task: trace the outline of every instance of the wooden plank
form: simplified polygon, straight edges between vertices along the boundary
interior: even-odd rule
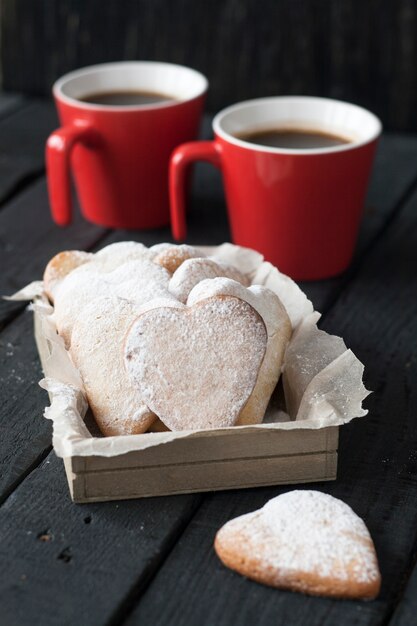
[[[48,100],[26,100],[23,106],[16,112],[7,116],[4,120],[0,120],[0,203],[3,203],[26,184],[43,173],[44,169],[44,149],[46,140],[51,131],[58,126],[58,122],[53,103]]]
[[[322,1],[264,0],[261,11],[257,0],[210,0],[187,0],[143,2],[127,2],[121,11],[118,0],[79,2],[60,0],[59,5],[48,1],[2,0],[1,49],[3,81],[6,88],[33,94],[49,95],[52,82],[68,70],[99,62],[128,59],[152,59],[190,65],[204,72],[210,80],[209,109],[214,111],[232,103],[250,98],[280,94],[300,94],[323,95],[349,100],[369,107],[381,116],[388,129],[417,130],[415,106],[417,95],[414,73],[417,50],[415,31],[417,8],[413,0],[399,0],[392,2],[345,0]]]
[[[131,590],[144,587],[167,554],[200,502],[199,495],[149,499],[117,503],[91,504],[80,506],[73,505],[69,497],[62,461],[52,453],[0,508],[0,594],[2,623],[8,626],[32,626],[35,622],[47,626],[81,624],[91,626],[100,626],[110,620],[115,609]]]
[[[42,375],[33,335],[33,327],[32,314],[26,313],[0,333],[0,381],[2,392],[2,400],[0,407],[0,502],[10,493],[16,483],[25,476],[36,463],[40,461],[51,445],[51,425],[47,420],[42,418],[46,398],[44,393],[37,384]]]
[[[408,583],[398,605],[389,621],[389,626],[412,626],[416,623],[417,599],[416,595],[417,587],[417,568],[415,565],[415,552],[410,560],[414,567],[409,578]]]
[[[335,480],[337,465],[337,452],[320,452],[311,454],[287,456],[265,457],[249,459],[179,464],[144,468],[132,468],[121,470],[79,473],[74,481],[83,480],[84,486],[83,491],[78,498],[74,497],[75,502],[90,502],[182,494],[230,489],[246,489],[257,486],[313,482]]]
[[[16,93],[10,93],[0,92],[0,120],[4,118],[9,116],[23,106],[25,101],[24,97],[20,94]]]
[[[417,411],[417,397],[412,386],[417,376],[417,308],[415,268],[417,264],[417,194],[414,194],[369,255],[359,274],[324,319],[324,329],[342,335],[348,344],[366,365],[366,384],[376,392],[368,400],[370,415],[341,428],[338,481],[318,488],[344,500],[365,520],[375,541],[383,579],[382,591],[377,601],[371,603],[351,602],[312,598],[265,588],[228,571],[216,560],[212,548],[215,532],[226,520],[255,509],[272,497],[288,489],[268,489],[251,492],[216,495],[206,500],[166,562],[138,604],[127,623],[189,624],[253,624],[255,617],[258,625],[285,624],[333,625],[338,623],[381,624],[400,600],[410,560],[415,553],[416,543],[415,521],[417,516],[417,464],[416,459],[417,431],[414,417]]]
[[[55,107],[51,99],[26,98],[20,110],[15,112],[0,124],[0,133],[2,140],[2,154],[8,158],[32,164],[35,168],[43,167],[44,161],[44,149],[46,140],[50,132],[59,125]]]
[[[314,430],[310,429],[286,431],[278,430],[265,432],[260,430],[250,432],[240,429],[233,432],[231,428],[227,432],[207,433],[166,443],[155,454],[155,449],[151,448],[114,457],[82,457],[82,466],[77,464],[78,457],[73,458],[77,473],[86,471],[91,472],[110,471],[120,469],[172,465],[183,462],[192,464],[202,461],[210,461],[253,458],[259,456],[295,455],[326,451],[336,451],[338,444],[338,427]]]
[[[2,269],[0,277],[0,295],[10,295],[31,281],[41,279],[45,265],[52,256],[62,249],[89,249],[106,233],[105,229],[89,224],[75,211],[74,220],[71,226],[64,229],[58,227],[53,223],[49,213],[48,202],[45,180],[42,179],[32,185],[7,204],[0,213],[0,240],[6,243],[0,249],[0,265]],[[0,300],[0,326],[22,308],[22,304]]]

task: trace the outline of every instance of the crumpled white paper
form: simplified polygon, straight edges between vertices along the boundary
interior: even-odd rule
[[[317,325],[320,315],[294,281],[267,262],[255,251],[226,243],[217,247],[200,247],[201,251],[236,266],[251,277],[251,283],[265,285],[277,294],[286,308],[293,327],[293,335],[286,352],[283,369],[283,384],[287,412],[274,408],[271,403],[263,424],[248,426],[237,426],[226,430],[245,429],[251,431],[261,429],[285,430],[305,428],[313,429],[341,425],[368,412],[362,408],[362,402],[369,393],[362,383],[364,367],[351,350],[347,349],[342,339],[319,330]],[[43,293],[42,282],[38,281],[30,284],[10,298],[14,300],[34,300],[33,308],[35,317],[36,337],[42,361],[45,377],[39,384],[50,394],[51,405],[45,410],[45,417],[53,421],[53,445],[57,455],[61,457],[96,455],[110,457],[163,444],[175,439],[195,436],[198,431],[165,432],[113,437],[95,437],[88,430],[83,419],[87,409],[81,378],[64,346],[63,340],[58,335],[51,315],[53,309]]]

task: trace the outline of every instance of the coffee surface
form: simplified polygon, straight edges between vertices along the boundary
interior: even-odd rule
[[[348,144],[353,141],[345,137],[314,129],[296,128],[286,128],[273,128],[249,132],[236,135],[238,139],[263,146],[292,149],[308,149],[325,148]]]
[[[117,91],[92,93],[78,99],[83,102],[100,105],[124,106],[131,105],[144,105],[164,103],[172,102],[176,99],[168,95],[158,93],[141,91]]]

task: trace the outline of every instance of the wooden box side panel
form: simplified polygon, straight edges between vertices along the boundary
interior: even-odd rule
[[[207,431],[188,438],[175,440],[159,446],[114,457],[103,457],[95,456],[82,459],[86,469],[81,469],[75,460],[77,471],[105,471],[109,470],[170,465],[178,463],[228,460],[249,458],[286,456],[338,450],[338,426],[315,430],[309,429],[263,431],[262,429],[248,431],[244,429],[240,430],[223,432],[216,431],[212,433]]]
[[[72,473],[72,496],[75,502],[90,502],[165,495],[262,486],[332,480],[336,478],[337,460],[337,452],[333,451],[297,456],[286,456],[189,464],[178,464],[161,468],[161,466],[109,471],[89,472],[78,474]]]
[[[74,469],[73,459],[67,457],[64,461],[64,465],[65,469],[71,497],[74,502],[85,502],[86,494],[85,478],[85,474],[82,472],[77,473]]]

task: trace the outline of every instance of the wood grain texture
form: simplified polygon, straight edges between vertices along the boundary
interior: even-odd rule
[[[416,549],[417,535],[415,524],[417,512],[417,426],[414,418],[417,410],[417,395],[413,386],[417,373],[417,281],[415,271],[417,264],[417,194],[414,194],[369,255],[359,274],[324,319],[323,326],[327,331],[341,335],[366,366],[366,385],[375,391],[368,401],[370,415],[341,428],[338,481],[318,488],[344,500],[365,520],[375,541],[381,568],[383,583],[380,597],[373,603],[347,602],[313,598],[271,590],[243,579],[222,567],[213,554],[212,544],[216,530],[228,519],[258,508],[269,498],[284,491],[280,489],[258,490],[249,496],[237,493],[213,496],[205,502],[132,614],[127,624],[152,623],[158,617],[158,624],[182,625],[191,623],[227,625],[234,620],[241,625],[256,623],[262,625],[273,624],[290,624],[331,625],[339,623],[382,624],[398,602]]]
[[[79,506],[74,505],[69,498],[62,461],[52,453],[9,498],[0,509],[0,595],[2,622],[8,626],[33,626],[34,622],[46,626],[101,625],[109,621],[118,606],[133,588],[138,590],[145,586],[192,515],[200,500],[198,495]]]
[[[33,336],[33,322],[31,313],[26,313],[0,333],[0,386],[2,390],[2,400],[0,404],[0,501],[12,490],[14,485],[19,482],[36,462],[40,460],[51,445],[51,424],[42,417],[45,404],[45,394],[36,383],[43,377]]]
[[[387,129],[416,130],[417,85],[413,79],[417,55],[417,0],[400,0],[396,2],[349,0],[194,0],[131,0],[121,3],[117,0],[88,0],[70,0],[29,2],[25,0],[2,0],[1,52],[4,89],[40,95],[48,95],[53,81],[68,70],[105,61],[138,59],[161,60],[193,66],[207,75],[210,81],[209,110],[215,111],[233,102],[255,97],[284,94],[304,94],[321,95],[349,100],[368,107],[380,115]]]
[[[273,456],[294,455],[326,451],[336,451],[338,446],[338,427],[332,427],[327,429],[305,429],[301,431],[284,431],[256,429],[249,432],[237,428],[233,433],[231,428],[227,433],[219,432],[196,433],[194,436],[165,443],[157,452],[151,448],[114,457],[73,457],[74,470],[78,473],[87,471],[91,472],[110,471],[122,469],[172,465],[182,463],[194,464],[203,461],[215,461],[225,459],[229,460]]]
[[[89,249],[106,233],[105,229],[90,224],[83,220],[77,210],[73,222],[69,228],[59,228],[54,224],[50,215],[45,180],[42,178],[14,198],[0,212],[0,239],[5,245],[0,248],[0,265],[2,269],[0,276],[0,295],[10,295],[32,281],[42,279],[43,271],[49,259],[58,252],[64,249]],[[0,326],[22,308],[22,303],[9,302],[0,299]]]
[[[416,621],[417,601],[416,603],[417,595],[416,591],[417,589],[417,579],[416,552],[414,554],[410,564],[413,568],[411,574],[404,592],[400,599],[400,601],[389,621],[389,626],[413,626]]]
[[[156,465],[145,468],[132,468],[120,470],[78,473],[67,479],[76,487],[72,491],[74,501],[78,503],[93,502],[160,496],[218,491],[237,488],[244,489],[267,485],[292,484],[335,480],[337,470],[337,452],[323,452],[318,453],[289,456],[267,456],[253,459],[229,460],[192,463],[178,463],[161,467]]]
[[[0,171],[0,205],[42,174],[44,170],[44,148],[47,137],[52,130],[57,127],[58,122],[52,102],[48,100],[37,101],[37,99],[18,101],[14,110],[6,109],[5,118],[1,117],[1,104],[4,98],[3,94],[0,98],[0,132],[1,148]]]
[[[15,112],[21,107],[22,107],[25,101],[24,97],[20,94],[10,93],[6,93],[2,92],[4,93],[0,93],[0,120],[10,115]]]

